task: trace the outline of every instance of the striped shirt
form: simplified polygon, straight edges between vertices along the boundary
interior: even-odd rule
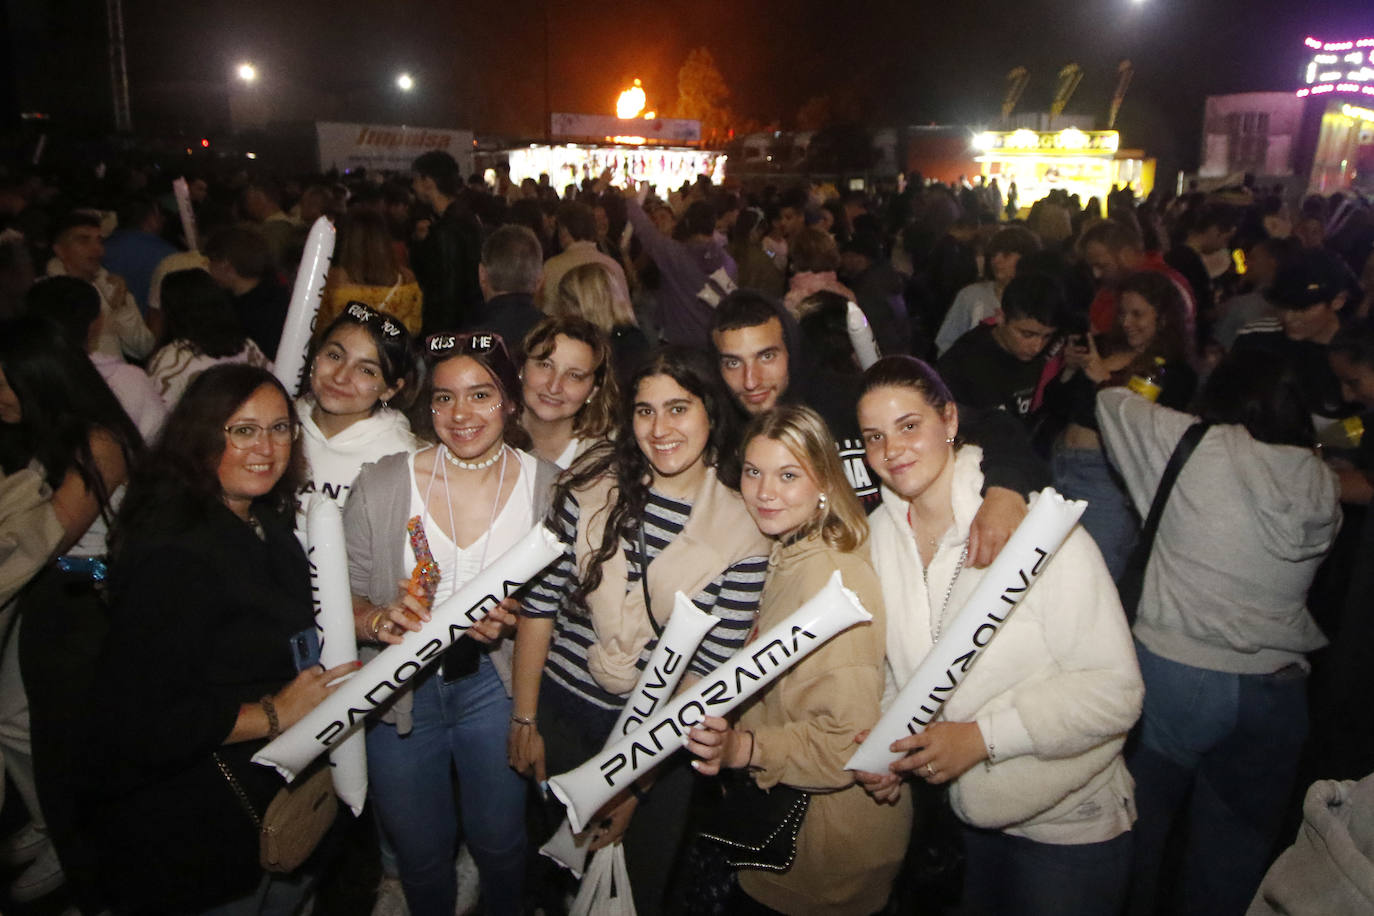
[[[590,616],[569,609],[566,599],[574,587],[576,563],[574,545],[579,517],[579,505],[570,493],[551,513],[546,523],[565,545],[564,553],[527,592],[522,612],[527,616],[557,618],[544,674],[589,703],[608,710],[619,711],[626,697],[608,692],[589,674],[587,652],[596,639]],[[687,669],[694,675],[707,675],[744,645],[755,619],[768,568],[767,556],[744,558],[719,574],[691,600],[697,607],[721,620],[706,636]],[[692,506],[651,490],[644,515],[644,540],[650,562],[684,529]],[[638,588],[644,563],[637,542],[621,538],[628,569],[627,590]],[[657,642],[652,638],[640,654],[638,666],[642,672]]]

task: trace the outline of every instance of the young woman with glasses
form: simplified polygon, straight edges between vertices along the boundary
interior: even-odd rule
[[[418,403],[428,406],[429,421],[416,430],[434,444],[417,452],[392,455],[362,469],[344,509],[357,632],[361,642],[393,644],[428,620],[430,611],[523,537],[542,516],[557,468],[520,449],[528,441],[517,422],[522,408],[517,370],[499,334],[480,332],[434,334],[425,342],[430,373]],[[464,839],[477,863],[487,913],[519,913],[525,864],[524,783],[506,764],[505,738],[512,711],[510,692],[511,643],[501,638],[515,618],[499,609],[446,652],[440,662],[414,678],[367,731],[370,787],[385,833],[396,850],[401,881],[412,916],[451,916],[457,892],[454,870],[458,821],[451,770],[457,771]]]
[[[253,753],[329,695],[334,681],[357,668],[357,662],[326,671],[317,664],[299,671],[291,639],[314,626],[308,563],[291,527],[303,461],[297,418],[281,384],[263,369],[239,363],[211,367],[193,381],[171,414],[156,446],[134,471],[111,540],[109,631],[91,677],[81,745],[89,830],[105,904],[116,912],[248,914],[291,912],[308,887],[298,876],[266,876],[259,864],[259,831],[219,764],[231,772],[259,816],[283,784],[274,771],[251,763]]]

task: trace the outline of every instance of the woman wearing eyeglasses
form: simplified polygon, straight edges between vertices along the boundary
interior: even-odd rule
[[[260,816],[283,782],[273,771],[251,763],[251,755],[332,692],[332,681],[357,668],[356,662],[326,671],[316,664],[298,673],[291,637],[314,627],[307,560],[291,528],[303,460],[295,413],[279,381],[261,368],[238,364],[212,367],[194,380],[172,412],[159,441],[133,475],[114,527],[111,548],[109,631],[94,670],[82,734],[83,768],[89,814],[85,827],[94,846],[107,903],[114,911],[240,914],[289,912],[304,894],[305,883],[282,876],[267,877],[259,865],[259,832],[216,759],[223,762]]]
[[[431,370],[419,403],[428,405],[428,422],[416,431],[434,444],[415,453],[391,455],[362,469],[344,509],[356,625],[361,642],[394,644],[429,619],[429,608],[442,602],[525,535],[542,516],[557,468],[519,448],[529,442],[517,422],[522,407],[517,370],[500,336],[480,331],[430,336],[425,345]],[[458,824],[451,770],[457,771],[464,839],[478,866],[487,913],[519,913],[525,864],[524,783],[506,764],[505,738],[512,711],[510,692],[511,645],[500,637],[514,618],[500,609],[444,653],[441,661],[413,679],[367,732],[370,789],[387,837],[396,849],[401,881],[412,916],[452,916],[457,891],[453,865]]]
[[[349,302],[315,343],[310,359],[309,391],[297,400],[307,461],[306,498],[321,496],[343,504],[361,466],[391,454],[413,450],[417,445],[404,412],[417,394],[418,372],[413,340],[400,322],[359,302]]]
[[[738,493],[735,412],[715,366],[704,353],[684,347],[666,347],[631,376],[616,437],[578,458],[558,492],[548,524],[565,543],[564,553],[531,588],[524,600],[515,651],[515,702],[509,741],[511,766],[538,779],[576,767],[601,749],[674,607],[675,591],[691,597],[698,607],[721,618],[688,665],[688,680],[707,674],[744,644],[757,612],[771,546],[751,520]],[[659,767],[592,821],[589,851],[624,840],[627,866],[637,911],[659,913],[686,824],[694,773],[681,755]]]

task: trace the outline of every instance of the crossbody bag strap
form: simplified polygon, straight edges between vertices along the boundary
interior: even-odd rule
[[[212,755],[218,768],[235,793],[245,811],[256,828],[262,829],[262,818],[254,808],[245,791],[219,753],[215,752]]]
[[[1162,516],[1177,478],[1193,452],[1212,424],[1200,420],[1185,431],[1168,460],[1148,513],[1119,585],[1123,607],[1130,622],[1134,622],[1146,570],[1151,557],[1153,545]]]

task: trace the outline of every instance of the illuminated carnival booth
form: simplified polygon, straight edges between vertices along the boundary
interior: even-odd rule
[[[559,190],[570,184],[580,185],[586,179],[596,179],[609,169],[612,183],[627,186],[643,181],[662,189],[674,189],[705,174],[715,185],[723,181],[727,156],[723,152],[703,148],[700,120],[660,118],[654,110],[646,111],[647,96],[641,81],[637,79],[617,97],[614,116],[605,115],[554,113],[550,119],[550,136],[565,142],[553,144],[534,144],[505,151],[513,183],[548,175],[550,185]]]
[[[1154,183],[1155,160],[1145,158],[1142,150],[1121,150],[1119,131],[1086,131],[1071,127],[1056,131],[1019,130],[982,132],[974,137],[975,160],[981,167],[981,174],[988,180],[997,179],[1004,193],[1012,180],[1016,183],[1019,200],[1028,202],[1041,199],[1054,190],[1061,189],[1085,201],[1092,196],[1104,200],[1113,187],[1128,186],[1140,197],[1149,193]]]
[[[1303,71],[1304,86],[1296,92],[1298,98],[1322,100],[1323,104],[1310,179],[1310,190],[1323,193],[1355,185],[1374,184],[1374,37],[1339,41],[1324,41],[1309,36],[1304,41],[1311,55]]]

